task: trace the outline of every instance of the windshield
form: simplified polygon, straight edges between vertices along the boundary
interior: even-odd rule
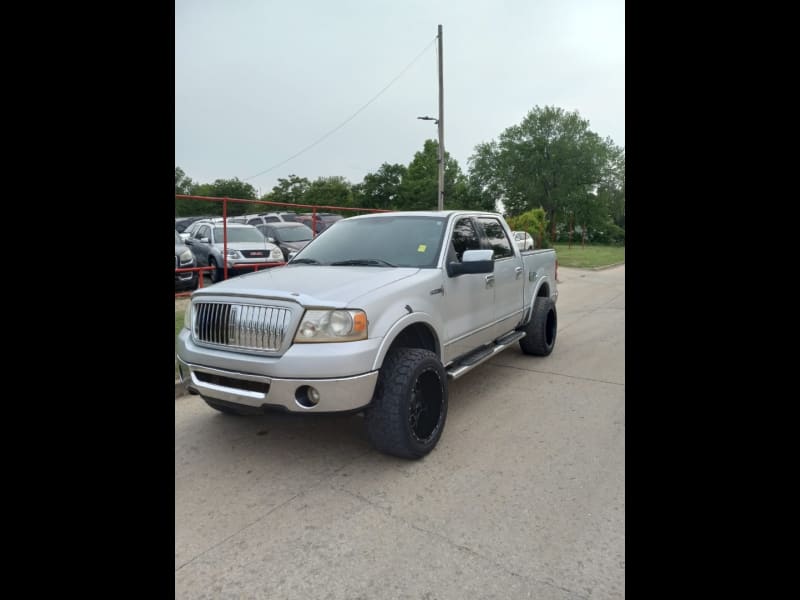
[[[229,227],[227,231],[228,235],[228,243],[244,242],[265,243],[265,238],[255,227]],[[215,227],[214,232],[214,238],[217,244],[223,244],[223,227]]]
[[[303,249],[291,263],[334,265],[341,264],[364,264],[368,266],[429,268],[436,267],[446,222],[446,218],[438,217],[392,215],[363,219],[344,219]]]
[[[274,231],[278,240],[282,242],[310,241],[313,237],[313,233],[311,229],[305,225],[301,225],[296,227],[275,228]]]

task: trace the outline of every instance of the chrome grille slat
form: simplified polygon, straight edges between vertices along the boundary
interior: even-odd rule
[[[219,305],[213,305],[212,310],[212,315],[211,319],[212,323],[218,322]],[[219,343],[217,337],[217,333],[216,328],[212,327],[210,334],[210,341],[213,343]]]
[[[273,309],[266,307],[261,307],[260,311],[263,311],[263,317],[258,321],[261,323],[259,344],[263,347],[273,347],[273,341],[267,334],[269,323],[269,319]]]
[[[283,344],[291,318],[291,309],[275,306],[267,306],[248,304],[213,302],[195,302],[194,307],[195,315],[193,333],[195,340],[204,344],[227,347],[265,351],[277,351]]]
[[[276,315],[274,310],[270,308],[269,311],[269,317],[266,321],[266,325],[264,332],[268,345],[274,345],[276,337],[274,334],[274,329],[272,325],[273,319]]]
[[[246,320],[246,346],[253,346],[253,319],[254,307],[248,305],[247,309]]]

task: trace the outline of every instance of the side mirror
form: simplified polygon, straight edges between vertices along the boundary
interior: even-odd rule
[[[271,236],[266,238],[268,242],[273,243],[275,243],[275,239]]]
[[[492,273],[494,269],[494,261],[492,260],[493,250],[466,250],[462,256],[462,262],[449,262],[447,265],[447,272],[450,277],[455,277],[464,274],[471,274]]]
[[[209,242],[210,244],[210,238],[206,237],[199,239],[200,242],[208,244]]]

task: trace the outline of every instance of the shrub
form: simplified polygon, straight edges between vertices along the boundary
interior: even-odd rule
[[[527,231],[534,239],[536,248],[550,248],[550,243],[548,225],[545,212],[543,208],[539,207],[520,214],[515,216],[509,216],[505,219],[513,231]]]

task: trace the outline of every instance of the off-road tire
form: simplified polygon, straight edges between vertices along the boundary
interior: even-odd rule
[[[437,356],[428,350],[408,348],[395,348],[389,352],[380,371],[372,403],[366,411],[365,418],[368,436],[372,444],[379,450],[385,453],[407,459],[418,459],[429,453],[437,444],[444,428],[447,412],[448,384],[446,372]]]
[[[555,303],[550,297],[536,297],[534,305],[533,314],[529,323],[525,326],[526,336],[519,341],[520,346],[523,352],[530,355],[545,356],[551,354],[555,345],[557,333],[557,313]]]

